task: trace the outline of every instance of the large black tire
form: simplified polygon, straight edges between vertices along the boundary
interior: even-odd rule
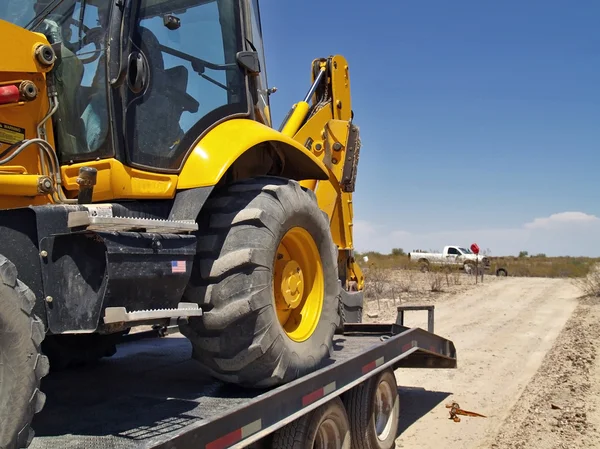
[[[263,388],[285,383],[316,369],[330,354],[334,332],[339,323],[339,286],[337,274],[337,249],[332,240],[328,219],[318,206],[313,192],[303,189],[297,182],[273,177],[261,177],[235,183],[216,191],[203,210],[199,223],[198,253],[194,263],[190,285],[185,294],[185,300],[199,303],[205,311],[203,317],[193,318],[180,323],[180,330],[192,343],[193,355],[211,375],[223,381],[250,387]],[[308,231],[320,255],[323,278],[323,303],[318,323],[311,336],[303,341],[295,341],[288,337],[278,319],[274,291],[274,268],[280,242],[287,231],[296,226]]]
[[[17,269],[6,257],[0,255],[0,449],[21,449],[29,446],[34,435],[30,425],[34,415],[43,409],[46,397],[40,390],[40,379],[48,373],[49,366],[48,359],[40,352],[40,346],[45,334],[44,325],[32,312],[35,302],[35,296],[31,290],[17,279]]]
[[[351,425],[353,449],[391,449],[395,447],[395,440],[398,432],[400,407],[396,380],[392,369],[386,369],[377,375],[362,383],[347,392],[345,396],[344,401]]]
[[[313,411],[308,413],[275,432],[272,445],[272,449],[350,449],[354,444],[350,422],[342,401],[339,397],[335,397]]]

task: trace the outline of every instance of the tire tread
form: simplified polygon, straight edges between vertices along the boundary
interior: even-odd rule
[[[6,445],[1,449],[15,449],[25,448],[29,446],[34,436],[34,432],[31,427],[31,421],[34,415],[42,410],[45,404],[46,396],[40,389],[41,379],[49,373],[49,360],[41,351],[41,344],[45,334],[44,323],[32,313],[35,300],[35,295],[27,286],[18,279],[18,273],[15,265],[4,256],[0,255],[0,282],[13,291],[20,310],[31,324],[29,331],[29,342],[25,341],[23,345],[32,345],[29,350],[33,350],[35,356],[30,359],[32,376],[22,376],[22,379],[29,379],[29,387],[33,392],[27,404],[27,415],[24,423],[18,432],[16,441],[8,443],[0,441],[0,445]]]
[[[252,387],[268,387],[283,383],[294,378],[299,373],[289,368],[294,365],[282,358],[283,344],[281,338],[275,338],[276,333],[270,331],[272,324],[263,312],[264,304],[254,302],[253,298],[260,295],[257,289],[270,288],[270,284],[262,286],[256,277],[261,270],[268,274],[271,263],[268,251],[257,248],[251,237],[246,241],[236,241],[236,232],[263,240],[266,232],[275,237],[275,226],[279,225],[273,215],[266,212],[267,207],[275,213],[296,209],[307,203],[306,194],[297,182],[282,178],[268,177],[257,177],[227,186],[208,201],[199,219],[198,244],[198,254],[193,271],[194,283],[186,292],[186,301],[197,302],[209,311],[201,318],[180,322],[181,333],[189,338],[194,347],[193,356],[198,359],[209,374],[222,380]],[[233,287],[243,287],[244,277],[253,276],[254,281],[246,281],[251,285],[243,295]],[[327,342],[319,350],[326,356],[331,352],[331,342]],[[319,213],[317,218],[323,226],[329,226],[328,220]],[[233,338],[247,328],[253,328],[252,335],[245,333],[243,337]],[[229,304],[219,298],[223,295],[228,298]],[[308,195],[308,201],[314,201],[314,195]],[[314,367],[314,360],[308,360],[310,367]],[[337,323],[332,325],[332,335]],[[267,374],[265,366],[271,368]],[[242,344],[241,338],[247,342]]]

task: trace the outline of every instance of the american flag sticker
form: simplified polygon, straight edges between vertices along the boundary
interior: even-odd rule
[[[171,264],[171,269],[172,273],[185,273],[186,271],[186,261],[172,261]]]

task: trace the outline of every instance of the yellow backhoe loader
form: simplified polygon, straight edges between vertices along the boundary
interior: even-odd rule
[[[165,325],[175,319],[191,343],[192,355],[208,373],[223,381],[259,389],[286,383],[315,369],[327,360],[334,334],[343,322],[361,322],[363,277],[353,257],[352,204],[360,145],[359,132],[353,121],[348,62],[341,56],[314,59],[311,69],[311,86],[304,100],[294,105],[278,130],[272,127],[268,98],[275,90],[267,85],[258,0],[3,0],[0,4],[0,448],[27,448],[33,436],[32,418],[45,404],[39,381],[49,372],[114,354],[116,338],[139,325]]]

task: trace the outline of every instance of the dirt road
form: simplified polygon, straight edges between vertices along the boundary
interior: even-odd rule
[[[556,436],[563,433],[551,433],[550,424],[537,430],[536,424],[540,419],[529,416],[536,413],[536,407],[545,407],[550,410],[552,386],[560,379],[560,372],[572,364],[562,356],[546,360],[545,356],[552,348],[577,306],[580,293],[572,284],[564,280],[529,278],[504,278],[469,292],[458,294],[436,304],[436,333],[450,338],[456,344],[459,368],[455,370],[398,370],[396,374],[401,394],[401,433],[397,440],[397,447],[408,449],[440,448],[445,447],[461,448],[556,447]],[[487,418],[462,417],[460,424],[449,420],[445,403],[457,401],[462,408],[484,414]],[[587,440],[581,447],[597,447],[592,422],[598,419],[595,415],[588,424],[583,425]],[[425,316],[406,315],[406,325],[426,327]],[[545,387],[526,389],[534,377],[539,382],[551,375]],[[545,433],[555,435],[551,445],[537,443]],[[544,361],[549,374],[538,373]],[[571,387],[577,390],[584,387],[575,384]],[[586,356],[586,360],[593,362],[592,356]],[[573,412],[573,420],[579,419]],[[584,312],[582,318],[590,317]],[[576,323],[573,328],[580,329]]]

